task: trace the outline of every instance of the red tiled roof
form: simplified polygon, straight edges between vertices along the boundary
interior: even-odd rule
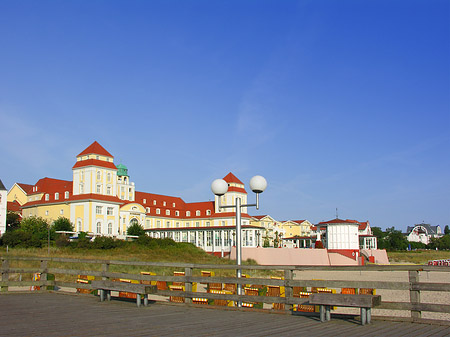
[[[223,179],[228,183],[235,183],[244,185],[235,175],[230,172],[230,173],[227,174]]]
[[[42,193],[47,193],[51,194],[57,192],[62,192],[67,191],[72,192],[73,186],[71,181],[62,180],[51,178],[46,177],[39,180],[32,188],[28,194],[30,195]],[[35,188],[35,191],[32,189]]]
[[[329,221],[320,222],[318,225],[334,224],[339,223],[358,223],[357,221],[345,220],[339,219],[337,218]]]
[[[107,151],[96,141],[95,141],[83,151],[79,154],[78,153],[77,157],[84,155],[94,154],[101,155],[114,158],[113,157],[108,151]]]
[[[144,229],[144,230],[149,232],[156,231],[163,231],[168,232],[173,231],[194,230],[211,230],[216,229],[214,230],[223,229],[234,229],[237,227],[233,226],[211,226],[207,227],[203,226],[201,227],[184,227],[172,228],[174,227],[168,228],[156,228]],[[255,226],[251,225],[242,225],[241,228],[250,228],[261,229],[262,227]]]
[[[17,183],[18,186],[27,194],[32,191],[33,185],[26,184],[22,183]]]
[[[95,159],[88,159],[86,160],[77,161],[72,169],[81,167],[92,166],[97,166],[112,169],[117,170],[117,167],[111,162],[104,161]]]
[[[7,204],[7,211],[18,212],[16,213],[21,213],[21,205],[15,200],[11,202],[8,201]]]

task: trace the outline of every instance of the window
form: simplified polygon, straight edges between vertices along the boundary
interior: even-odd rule
[[[166,224],[166,228],[170,228],[170,221],[167,221]]]
[[[186,222],[186,227],[190,227],[190,222]]]
[[[211,231],[207,231],[206,244],[207,247],[211,247],[212,245],[212,236],[213,232]]]
[[[160,209],[158,209],[160,208],[156,209],[156,214],[160,214]]]
[[[226,226],[226,222],[224,221],[222,221],[222,226]]]
[[[108,224],[108,230],[107,228],[108,234],[112,234],[112,224],[110,221]]]
[[[48,201],[49,199],[49,194],[45,194],[45,200]]]
[[[65,193],[65,199],[68,199],[69,197],[69,193],[67,190]]]
[[[146,199],[143,199],[143,204],[146,204]]]
[[[101,172],[99,171],[97,171],[97,180],[100,180],[101,178]]]
[[[157,228],[161,228],[161,221],[159,220],[157,220]]]
[[[80,220],[78,220],[78,231],[81,232],[82,230],[82,221]]]
[[[198,222],[195,222],[195,227],[200,227],[200,222],[196,221]]]
[[[164,206],[166,206],[166,202],[164,200],[163,205]]]
[[[96,214],[102,214],[102,206],[96,206]]]
[[[107,215],[108,215],[112,216],[113,214],[113,207],[107,207]]]
[[[174,208],[176,206],[174,202],[172,205]]]
[[[146,227],[149,228],[150,228],[151,223],[150,225],[150,219],[146,219]]]
[[[64,214],[64,210],[62,209],[60,209],[60,215],[63,215]]]
[[[221,233],[220,231],[216,231],[215,234],[215,246],[220,247],[222,242],[221,237]]]
[[[198,209],[196,212],[196,216],[200,216],[200,212],[201,213]]]
[[[101,222],[97,222],[97,234],[100,234],[101,232]]]
[[[156,200],[154,200],[153,203],[153,205],[156,205]]]
[[[209,215],[207,216],[211,215],[211,210],[207,210],[206,213],[206,215]]]
[[[99,160],[99,156],[97,154],[96,159]]]
[[[147,214],[148,213],[150,213],[150,208],[148,206],[146,209]]]
[[[98,183],[96,187],[96,191],[99,195],[101,192],[101,185],[99,184]]]
[[[179,228],[180,227],[180,223],[178,222],[176,222],[176,228]]]
[[[170,210],[166,210],[166,215],[170,215]]]
[[[107,195],[111,195],[111,186],[107,186]]]
[[[190,214],[191,216],[190,211],[186,211],[186,216],[190,216]]]
[[[49,215],[49,211],[47,209],[45,212],[46,217],[47,216]]]
[[[207,228],[208,227],[210,227],[210,222],[208,220],[206,223]]]
[[[81,180],[84,180],[84,171],[81,171]]]
[[[178,216],[179,216],[179,211],[175,211],[175,215]]]
[[[111,175],[109,172],[107,175],[107,181],[110,182],[111,180]]]
[[[55,194],[55,200],[59,200],[59,194],[57,191]]]

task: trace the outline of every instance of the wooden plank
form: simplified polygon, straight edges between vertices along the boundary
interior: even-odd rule
[[[309,300],[310,304],[318,305],[341,306],[347,307],[370,308],[377,306],[381,303],[381,296],[377,295],[355,295],[343,294],[321,293],[315,293],[310,295]]]
[[[116,291],[120,291],[136,293],[141,294],[152,294],[156,293],[156,286],[150,285],[119,282],[115,282],[107,280],[97,281],[93,280],[91,283],[92,288],[96,289],[100,289]]]

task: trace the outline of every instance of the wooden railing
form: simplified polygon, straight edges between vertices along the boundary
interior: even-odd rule
[[[2,292],[14,290],[14,287],[38,287],[42,290],[55,288],[92,289],[91,284],[76,283],[77,275],[89,275],[99,279],[128,279],[140,281],[181,282],[184,286],[184,291],[158,290],[157,295],[185,297],[185,303],[192,303],[192,298],[201,298],[210,300],[235,301],[258,303],[277,303],[284,304],[284,309],[290,311],[295,305],[308,304],[308,299],[294,296],[294,287],[310,287],[336,289],[349,288],[374,288],[382,297],[382,304],[376,309],[405,310],[409,312],[408,318],[400,317],[394,319],[432,322],[440,320],[449,320],[445,315],[450,313],[450,267],[407,265],[383,265],[327,267],[305,266],[240,266],[244,273],[251,269],[254,274],[280,273],[284,276],[277,278],[259,277],[237,278],[233,276],[217,276],[207,277],[201,276],[201,270],[213,270],[234,275],[235,265],[214,265],[175,263],[163,263],[99,260],[87,260],[47,257],[25,257],[1,256],[1,277],[0,286]],[[237,284],[284,287],[284,297],[243,295],[199,292],[193,292],[193,283]],[[359,281],[350,276],[344,279],[317,280],[305,278],[305,274],[317,272],[375,272],[384,273],[403,272],[408,274],[405,281],[390,281],[387,276],[385,281]],[[448,298],[442,303],[424,303],[421,299],[421,292],[437,292],[440,298]],[[448,283],[419,282],[420,273],[439,273],[439,279],[445,279]],[[394,301],[395,297],[382,295],[383,290],[408,292],[409,301]],[[162,272],[156,275],[141,275],[140,271],[153,271],[151,270],[168,271],[184,271],[184,276],[166,275]],[[422,318],[422,312],[445,314],[443,318]],[[31,274],[40,273],[40,281],[31,281]],[[55,275],[54,279],[49,280],[47,275]]]

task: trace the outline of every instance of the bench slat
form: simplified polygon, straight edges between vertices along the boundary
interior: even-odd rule
[[[117,282],[105,280],[100,281],[92,281],[91,284],[92,288],[99,289],[114,291],[121,291],[134,293],[139,294],[153,294],[157,292],[156,285],[135,284],[131,283]]]
[[[342,294],[320,293],[315,293],[310,295],[309,299],[309,303],[315,305],[340,306],[348,307],[369,308],[376,306],[381,304],[381,295],[362,295]]]

